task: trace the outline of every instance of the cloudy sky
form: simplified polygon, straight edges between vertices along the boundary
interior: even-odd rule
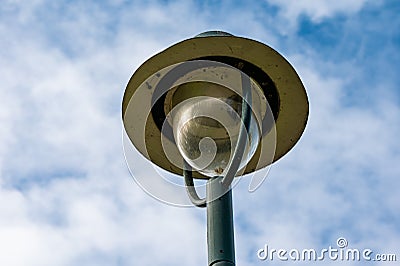
[[[81,265],[207,265],[205,209],[182,208],[164,204],[145,193],[134,181],[125,162],[122,140],[121,103],[126,84],[134,71],[149,57],[175,43],[204,31],[218,29],[266,43],[278,51],[294,65],[306,88],[310,103],[310,117],[305,133],[294,149],[272,167],[264,183],[253,194],[248,191],[248,182],[244,177],[234,190],[236,258],[238,265],[285,265],[291,262],[259,260],[256,252],[265,245],[277,249],[322,249],[336,246],[336,240],[341,237],[347,239],[349,248],[370,249],[376,254],[396,254],[400,260],[400,117],[400,81],[398,66],[400,62],[400,2],[393,0],[313,1],[309,0],[207,1],[141,1],[105,0],[98,1],[1,0],[0,8],[0,265],[8,266]],[[149,166],[138,162],[135,170],[146,174]],[[367,265],[395,265],[395,262],[378,263],[370,261]],[[323,265],[340,263],[328,260],[316,264]],[[315,264],[315,262],[297,262],[296,265]]]

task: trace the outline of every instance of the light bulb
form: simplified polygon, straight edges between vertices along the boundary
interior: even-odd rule
[[[175,141],[179,151],[188,164],[196,171],[206,176],[224,176],[230,163],[239,138],[239,133],[242,126],[244,126],[241,116],[242,104],[242,98],[231,90],[223,86],[217,84],[206,82],[192,82],[179,86],[173,95],[178,102],[172,110],[172,125]],[[243,168],[250,160],[254,154],[258,146],[260,138],[260,130],[254,113],[250,112],[250,117],[249,130],[247,133],[243,157],[239,167],[239,169]],[[199,88],[205,94],[187,98],[181,97],[189,92],[199,91]]]

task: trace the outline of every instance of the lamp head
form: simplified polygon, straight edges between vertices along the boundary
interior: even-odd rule
[[[128,136],[138,151],[158,166],[170,172],[178,174],[182,173],[184,158],[196,171],[193,177],[206,178],[223,174],[232,158],[233,150],[237,142],[242,120],[241,113],[243,101],[243,78],[248,79],[252,96],[250,118],[244,155],[240,167],[243,173],[249,173],[267,166],[287,153],[296,143],[304,130],[308,115],[308,102],[305,90],[296,72],[284,58],[271,48],[261,43],[221,32],[207,32],[179,43],[154,56],[141,65],[129,81],[124,96],[122,110],[124,126]]]

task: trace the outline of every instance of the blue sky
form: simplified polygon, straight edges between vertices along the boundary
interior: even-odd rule
[[[400,5],[398,1],[368,0],[341,1],[271,0],[247,2],[241,1],[53,1],[43,0],[21,1],[3,0],[0,6],[0,188],[0,265],[207,265],[205,209],[175,207],[161,203],[148,195],[135,183],[126,166],[122,145],[121,101],[125,87],[134,70],[149,57],[175,43],[207,30],[219,29],[266,43],[284,55],[294,65],[306,88],[310,103],[309,123],[301,140],[289,154],[272,166],[264,183],[253,193],[248,192],[248,182],[245,178],[234,188],[236,257],[238,265],[284,265],[290,262],[259,261],[256,252],[266,244],[273,248],[310,248],[321,249],[336,245],[337,238],[345,236],[351,248],[369,248],[378,253],[395,253],[399,261],[400,233],[400,165],[400,97],[398,67],[400,60]],[[136,170],[145,175],[154,173],[146,162],[138,162]],[[378,263],[368,261],[368,265],[394,265],[394,262]],[[313,263],[297,262],[299,266]]]

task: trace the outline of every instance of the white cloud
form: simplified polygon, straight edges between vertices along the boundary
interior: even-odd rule
[[[295,23],[300,15],[304,15],[308,17],[315,22],[319,22],[326,18],[330,18],[334,16],[342,14],[345,15],[350,15],[359,11],[364,5],[369,4],[373,4],[368,0],[356,0],[352,1],[340,0],[335,1],[325,0],[314,1],[312,0],[299,0],[295,1],[287,0],[266,0],[270,3],[279,7],[282,14],[289,22]]]
[[[105,181],[105,177],[97,176],[98,180],[94,179],[80,180],[59,180],[46,187],[34,187],[24,193],[2,189],[1,194],[2,201],[0,230],[2,254],[0,261],[3,265],[67,265],[74,265],[84,262],[85,257],[93,255],[85,265],[116,265],[119,256],[131,264],[141,263],[148,264],[152,261],[161,264],[167,257],[172,264],[182,260],[190,264],[195,260],[200,261],[203,256],[197,253],[195,247],[187,248],[194,243],[205,243],[205,237],[202,232],[194,229],[201,227],[198,221],[189,210],[174,208],[162,205],[150,198],[141,196],[142,191],[134,186],[133,182],[123,178]],[[186,249],[186,256],[178,256],[174,258],[169,255],[176,251]],[[121,171],[113,171],[114,175],[119,173],[123,176]],[[179,221],[185,221],[183,228]]]

